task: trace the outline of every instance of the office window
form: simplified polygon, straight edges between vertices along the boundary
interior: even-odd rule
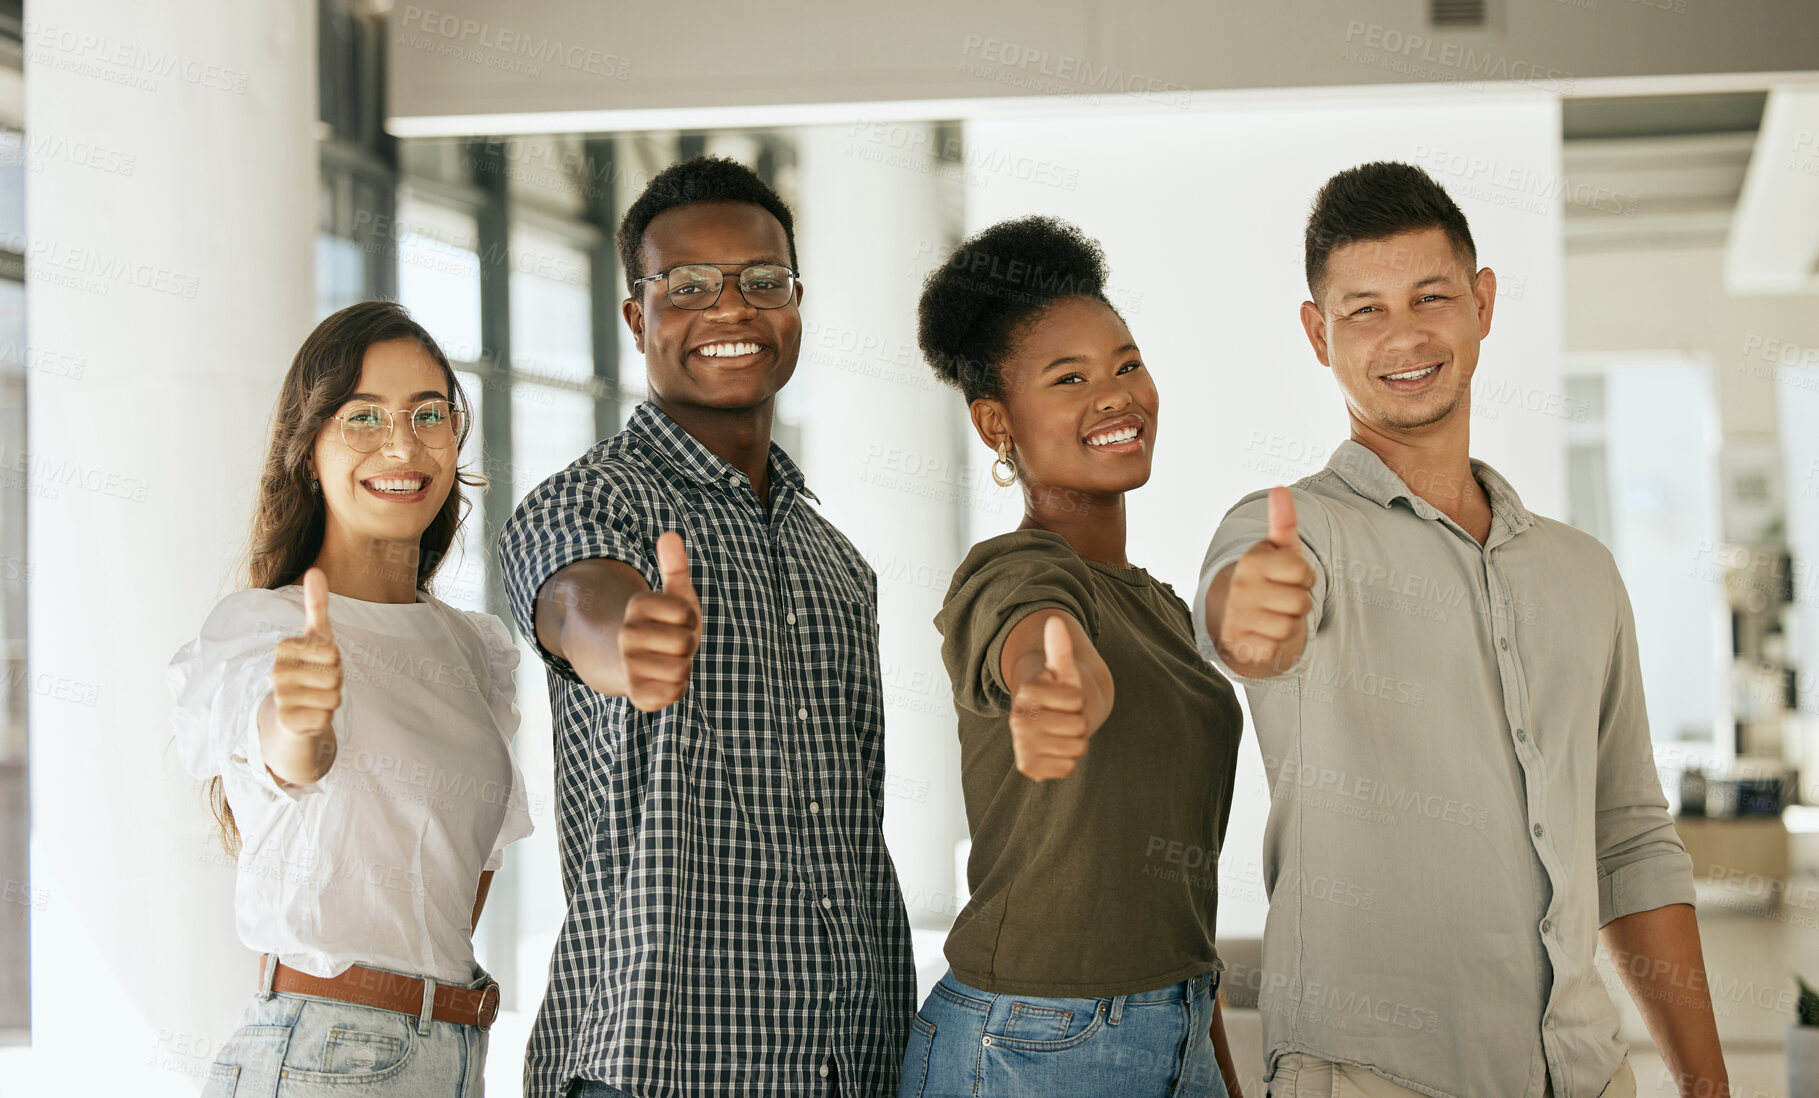
[[[577,241],[518,223],[513,227],[511,245],[512,271],[509,286],[513,373],[584,383],[593,375],[591,286],[588,255]]]
[[[365,299],[368,291],[365,256],[359,244],[341,231],[351,219],[340,195],[345,178],[338,178],[325,171],[320,190],[319,223],[315,249],[316,319],[321,319],[342,308]]]
[[[397,232],[399,300],[432,335],[452,362],[473,363],[480,359],[482,349],[478,236],[475,217],[470,213],[411,197],[408,193],[399,199]]]
[[[14,250],[22,250],[26,232],[25,219],[25,174],[28,156],[28,146],[22,131],[0,127],[0,245]]]
[[[466,496],[469,506],[463,525],[450,549],[450,556],[439,571],[434,584],[436,595],[451,606],[474,611],[485,611],[491,542],[487,532],[484,509],[484,489],[461,484],[460,489]],[[485,396],[483,375],[458,368],[456,376],[466,395],[471,425],[468,438],[460,453],[459,469],[490,473],[484,462],[483,413]]]

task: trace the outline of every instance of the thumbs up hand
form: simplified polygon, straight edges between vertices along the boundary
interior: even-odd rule
[[[1041,673],[1024,680],[1013,695],[1009,720],[1015,764],[1020,772],[1037,781],[1064,778],[1072,774],[1087,750],[1088,740],[1097,727],[1089,727],[1085,690],[1067,619],[1056,613],[1043,623],[1044,666]]]
[[[342,700],[343,669],[328,613],[328,588],[325,572],[313,566],[303,575],[305,598],[305,626],[303,634],[279,640],[274,657],[272,702],[279,727],[294,737],[319,741],[315,753],[324,772],[336,752],[331,721]]]
[[[1257,670],[1262,678],[1279,673],[1299,655],[1306,643],[1306,617],[1314,606],[1310,592],[1316,576],[1301,552],[1293,496],[1288,488],[1278,487],[1269,491],[1267,535],[1218,578],[1228,582],[1224,590],[1223,613],[1214,637],[1221,657],[1235,670],[1248,674]]]
[[[638,593],[627,600],[619,630],[618,650],[632,706],[643,712],[656,712],[678,701],[686,690],[694,656],[702,639],[702,622],[699,599],[692,585],[685,545],[679,532],[667,531],[658,538],[657,553],[662,590]]]

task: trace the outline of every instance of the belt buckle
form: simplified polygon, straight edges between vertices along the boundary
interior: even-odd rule
[[[488,1030],[496,1018],[500,1003],[500,985],[495,980],[484,987],[477,1013],[476,1025],[483,1030]]]

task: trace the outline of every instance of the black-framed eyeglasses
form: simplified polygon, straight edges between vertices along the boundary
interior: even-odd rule
[[[725,274],[718,265],[701,263],[682,265],[634,280],[633,289],[647,282],[663,281],[665,296],[674,307],[690,310],[706,310],[716,304],[724,287]],[[749,264],[739,270],[737,282],[742,298],[757,309],[776,309],[793,301],[797,273],[787,267],[774,264]]]
[[[340,414],[330,417],[340,422],[343,440],[353,449],[362,453],[376,452],[387,444],[393,436],[396,411],[390,411],[377,404],[362,403],[350,406]],[[443,449],[457,442],[466,419],[466,410],[455,406],[446,399],[432,399],[411,408],[409,424],[418,441],[429,449]]]

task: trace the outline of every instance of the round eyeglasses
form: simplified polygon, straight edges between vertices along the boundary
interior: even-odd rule
[[[343,440],[353,449],[362,453],[372,453],[384,447],[392,438],[397,412],[389,411],[377,404],[364,403],[350,406],[340,414],[332,417],[340,422]],[[437,399],[424,402],[410,410],[409,426],[420,443],[431,449],[443,449],[457,442],[466,419],[466,410],[453,406],[449,400]]]
[[[634,289],[643,283],[661,281],[667,298],[674,307],[689,310],[703,310],[713,307],[719,299],[725,283],[725,274],[718,265],[702,263],[682,265],[634,280],[632,284]],[[797,274],[788,267],[774,264],[750,264],[739,270],[737,281],[740,294],[747,303],[758,309],[776,309],[788,304],[793,300]]]

